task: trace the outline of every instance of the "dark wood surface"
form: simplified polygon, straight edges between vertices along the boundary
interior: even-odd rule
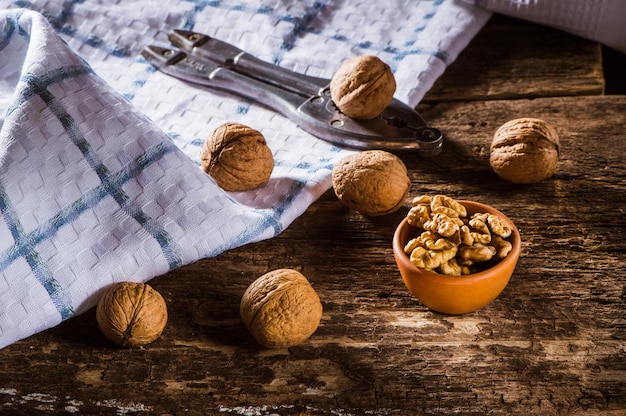
[[[167,301],[170,318],[162,337],[144,348],[122,349],[111,345],[98,330],[93,309],[54,328],[0,350],[0,414],[200,415],[205,414],[260,415],[417,415],[421,414],[506,415],[626,414],[626,96],[604,95],[601,48],[597,44],[535,25],[498,17],[493,19],[450,68],[418,108],[430,124],[442,130],[446,139],[444,152],[431,160],[402,154],[412,180],[411,195],[440,193],[490,204],[507,214],[519,227],[523,239],[522,257],[508,286],[493,303],[476,312],[456,317],[430,312],[406,290],[395,265],[391,249],[391,235],[409,207],[385,217],[368,218],[343,207],[330,189],[278,237],[229,251],[215,258],[202,260],[150,281]],[[307,342],[287,350],[266,350],[254,342],[239,317],[239,299],[248,285],[266,271],[288,267],[298,269],[312,282],[324,305],[322,324]],[[561,137],[561,157],[555,177],[537,184],[521,186],[503,182],[491,171],[488,160],[492,134],[504,121],[523,116],[543,118],[555,126]]]

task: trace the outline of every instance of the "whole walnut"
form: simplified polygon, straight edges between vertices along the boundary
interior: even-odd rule
[[[204,171],[210,175],[221,188],[228,191],[244,191],[256,188],[266,183],[269,179],[274,167],[274,160],[272,152],[268,146],[264,137],[260,132],[245,125],[234,123],[227,123],[214,130],[204,143],[201,154],[201,165]]]
[[[371,119],[377,117],[391,102],[396,89],[396,82],[390,67],[376,56],[364,55],[352,58],[343,62],[332,78],[330,84],[331,97],[341,112],[349,117],[357,119]]]
[[[503,179],[513,183],[526,184],[537,182],[551,177],[556,171],[559,155],[559,148],[560,144],[557,132],[551,125],[540,119],[532,118],[518,118],[506,122],[495,132],[490,149],[490,164],[495,173]]]
[[[402,206],[409,193],[411,183],[405,165],[400,158],[388,152],[380,150],[369,150],[350,155],[342,159],[334,166],[332,174],[332,182],[334,191],[339,200],[348,207],[369,216],[380,216],[395,212]]]
[[[323,308],[319,297],[304,275],[294,269],[279,269],[267,273],[255,280],[246,290],[241,300],[240,307],[240,314],[244,323],[258,343],[268,348],[287,348],[300,344],[306,340],[317,330],[322,316]]]
[[[150,286],[146,284],[130,282],[122,282],[111,285],[100,298],[96,311],[96,319],[99,326],[104,335],[119,346],[132,347],[148,344],[157,339],[162,333],[166,325],[168,317],[166,304],[162,296]]]

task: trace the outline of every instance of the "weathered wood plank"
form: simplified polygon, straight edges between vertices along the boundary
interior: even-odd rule
[[[589,95],[599,95],[603,93],[605,85],[602,62],[602,51],[599,44],[542,26],[498,15],[494,15],[484,28],[461,53],[426,95],[423,101],[462,100],[480,100]]]
[[[430,160],[403,154],[412,180],[412,195],[437,192],[482,201],[498,207],[516,222],[523,237],[523,252],[516,272],[502,295],[486,308],[465,316],[448,316],[430,312],[406,291],[395,266],[390,245],[393,229],[407,210],[382,218],[367,218],[342,207],[330,190],[277,238],[232,250],[212,259],[199,261],[153,280],[152,285],[166,297],[171,318],[161,339],[143,349],[127,350],[111,346],[98,331],[93,310],[52,329],[0,350],[0,414],[31,414],[78,411],[82,414],[304,414],[442,415],[617,414],[626,410],[626,318],[625,311],[626,261],[626,168],[623,130],[626,123],[626,97],[605,96],[481,102],[447,102],[422,106],[423,114],[447,136],[443,154]],[[267,351],[256,344],[239,318],[239,300],[248,284],[265,272],[280,267],[298,268],[310,279],[325,305],[322,325],[306,343],[288,350]],[[520,116],[540,116],[555,125],[562,139],[562,158],[554,178],[534,185],[519,186],[503,182],[490,171],[487,152],[492,134],[503,121]]]

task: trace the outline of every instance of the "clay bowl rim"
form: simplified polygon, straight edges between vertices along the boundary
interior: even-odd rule
[[[489,205],[469,200],[456,200],[460,203],[467,209],[469,215],[477,212],[486,213],[492,213],[497,215],[502,219],[506,220],[512,231],[511,236],[507,239],[512,245],[512,250],[506,257],[488,269],[466,275],[458,276],[451,276],[420,268],[412,264],[409,257],[404,251],[404,247],[408,240],[404,241],[399,241],[403,230],[414,229],[416,233],[407,233],[406,237],[411,238],[417,235],[418,228],[408,224],[406,217],[401,221],[394,232],[393,241],[393,251],[397,263],[402,263],[402,266],[415,277],[419,275],[424,275],[434,280],[438,280],[443,284],[458,286],[463,286],[485,280],[489,280],[499,277],[500,273],[500,269],[506,269],[510,266],[514,270],[521,253],[521,236],[517,227],[511,219],[499,210]]]

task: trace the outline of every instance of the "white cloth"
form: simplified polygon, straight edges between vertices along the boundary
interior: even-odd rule
[[[111,2],[92,0],[33,0],[29,2],[0,1],[0,348],[57,324],[94,306],[103,288],[117,281],[145,281],[181,266],[251,242],[276,236],[331,186],[332,164],[354,150],[337,148],[302,131],[293,122],[257,104],[209,89],[194,87],[160,73],[139,55],[147,44],[167,45],[167,32],[173,28],[193,29],[233,44],[262,59],[311,75],[330,78],[343,59],[360,54],[376,54],[393,68],[398,86],[396,97],[414,106],[488,19],[491,13],[455,0],[395,0],[371,3],[366,7],[355,1],[238,0],[234,1],[147,0]],[[251,192],[225,193],[199,167],[200,145],[212,130],[225,122],[239,122],[262,131],[276,159],[270,183]]]
[[[498,13],[552,27],[575,35],[602,43],[622,53],[626,53],[626,1],[622,0],[466,0],[470,2]]]

